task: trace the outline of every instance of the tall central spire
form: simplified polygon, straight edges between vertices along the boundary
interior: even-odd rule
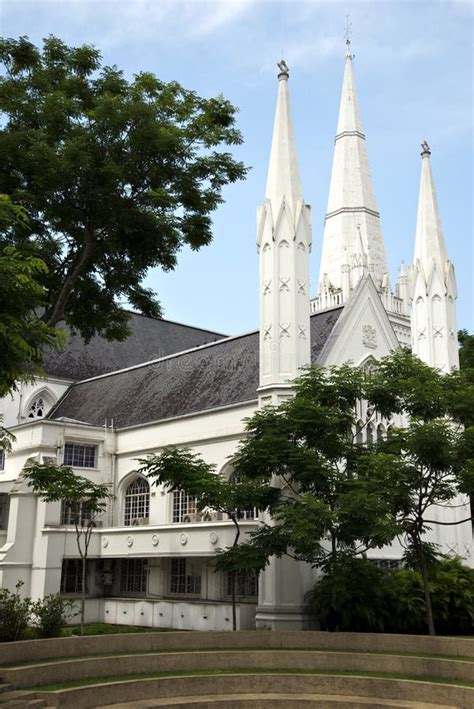
[[[341,289],[341,268],[346,265],[347,259],[358,253],[361,239],[365,247],[368,267],[377,287],[387,282],[387,265],[378,211],[374,192],[355,86],[350,40],[347,38],[344,76],[335,143],[331,180],[325,223],[319,281],[319,288],[330,286],[334,289]]]

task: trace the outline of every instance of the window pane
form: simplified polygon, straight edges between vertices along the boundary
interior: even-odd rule
[[[63,460],[64,464],[74,467],[80,467],[95,468],[95,460],[96,446],[88,446],[79,444],[65,443],[64,448],[64,458]]]

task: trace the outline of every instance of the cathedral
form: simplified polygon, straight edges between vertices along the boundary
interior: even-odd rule
[[[86,620],[180,629],[224,630],[232,628],[230,578],[213,570],[216,550],[233,544],[233,523],[218,513],[199,514],[195,498],[180,490],[170,494],[138,474],[138,459],[167,446],[190,447],[226,477],[232,474],[232,458],[244,430],[243,420],[262,406],[279,403],[292,394],[292,382],[302,366],[311,362],[325,367],[350,362],[363,369],[400,346],[410,347],[423,361],[446,372],[458,366],[456,330],[456,279],[443,234],[431,168],[431,151],[426,141],[422,145],[420,186],[413,261],[407,270],[401,267],[396,284],[391,283],[354,80],[353,57],[348,43],[323,238],[319,277],[314,291],[310,287],[309,258],[312,246],[311,208],[304,201],[290,107],[288,64],[278,63],[278,92],[265,196],[257,211],[260,318],[260,330],[232,336],[131,313],[131,337],[119,344],[96,337],[87,344],[71,334],[65,351],[45,353],[45,378],[19,388],[0,402],[0,414],[17,439],[11,453],[0,452],[0,585],[13,590],[19,579],[24,593],[36,599],[57,591],[74,600],[82,592],[81,568],[69,509],[60,503],[43,504],[20,476],[26,460],[63,462],[79,474],[110,485],[111,497],[91,536],[86,581]],[[306,628],[305,596],[314,583],[314,569],[286,558],[272,561],[259,578],[244,575],[237,578],[238,628]],[[469,563],[473,543],[470,522],[433,528],[429,536],[446,553],[460,555]],[[396,544],[371,552],[374,563],[387,568],[398,568],[404,550]],[[468,517],[467,500],[459,498],[456,508],[435,511],[441,521],[450,522]],[[369,441],[385,435],[392,422],[374,417],[363,431]],[[240,524],[244,535],[260,524],[258,510],[246,510]],[[358,416],[367,422],[365,403],[360,402]]]

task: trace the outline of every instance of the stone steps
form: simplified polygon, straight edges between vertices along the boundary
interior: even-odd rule
[[[411,702],[387,699],[383,700],[357,696],[301,694],[297,695],[272,693],[262,694],[256,694],[244,695],[209,695],[197,697],[181,697],[162,699],[141,700],[135,702],[101,705],[98,709],[238,709],[297,709],[301,707],[305,709],[321,708],[334,709],[387,709],[391,708],[404,709],[455,709],[454,705],[428,704],[424,702]]]
[[[44,698],[38,698],[36,691],[26,690],[15,690],[11,689],[11,685],[9,685],[9,690],[5,691],[0,694],[0,705],[2,709],[27,708],[33,709],[39,707],[47,707],[47,700]]]
[[[474,662],[443,658],[363,653],[285,649],[281,650],[236,650],[172,652],[122,655],[71,659],[2,668],[2,679],[17,688],[65,683],[81,680],[106,679],[113,676],[154,675],[160,673],[177,673],[215,671],[271,670],[317,672],[321,673],[344,671],[376,674],[380,673],[412,677],[434,677],[447,680],[474,681]]]

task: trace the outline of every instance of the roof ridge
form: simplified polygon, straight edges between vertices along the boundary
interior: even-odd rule
[[[152,321],[161,322],[165,322],[183,327],[221,336],[222,337],[228,337],[223,333],[221,333],[215,330],[213,330],[176,321],[165,318],[159,318],[150,316],[131,310],[127,308],[120,308],[125,312],[138,316],[146,318]]]

